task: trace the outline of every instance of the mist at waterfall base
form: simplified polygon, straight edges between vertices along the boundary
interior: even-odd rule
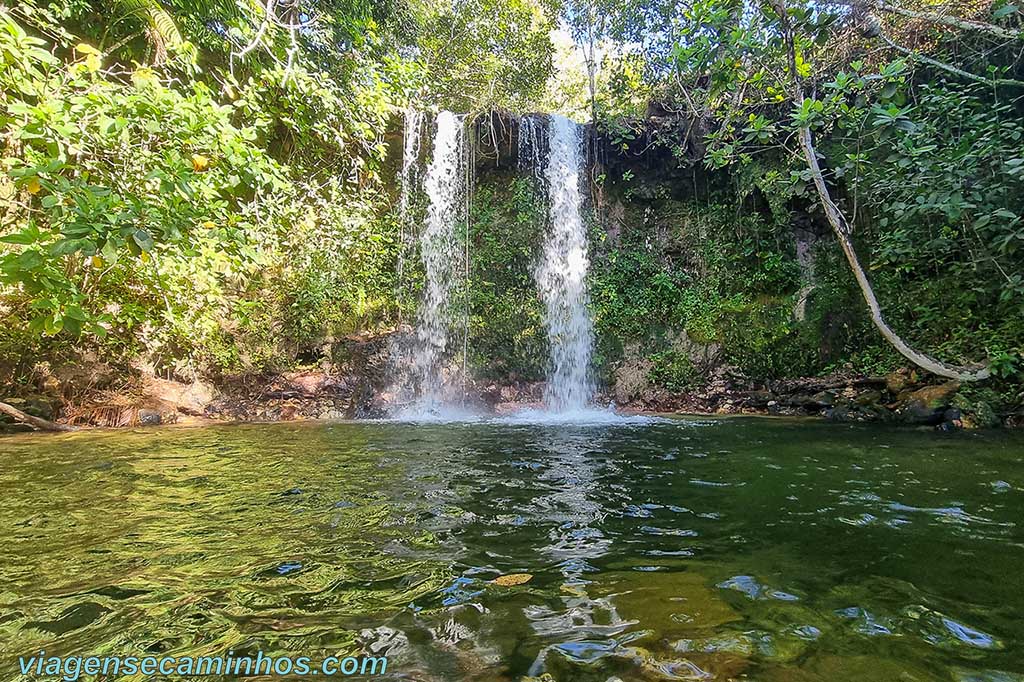
[[[591,374],[593,331],[587,285],[589,261],[581,177],[585,171],[584,127],[561,115],[528,116],[521,120],[518,149],[520,171],[530,173],[546,197],[545,239],[533,275],[545,309],[544,324],[550,350],[542,409],[525,409],[500,419],[507,422],[600,423],[630,419],[593,404],[595,387]],[[469,314],[455,303],[468,279],[459,282],[459,276],[468,270],[468,253],[458,234],[468,219],[469,168],[464,116],[442,111],[435,121],[431,153],[422,188],[429,205],[417,238],[425,279],[410,347],[396,351],[396,382],[390,393],[398,397],[394,418],[415,421],[463,421],[487,418],[466,407],[465,387],[467,327],[464,323],[460,340],[457,327]],[[418,155],[423,114],[407,113],[402,173],[401,217],[405,242]],[[456,343],[462,340],[461,357]]]

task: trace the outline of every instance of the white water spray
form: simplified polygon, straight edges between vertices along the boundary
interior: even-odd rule
[[[403,147],[403,159],[400,180],[400,192],[399,215],[401,240],[398,253],[397,270],[399,286],[399,297],[401,298],[401,288],[404,283],[405,263],[412,249],[415,231],[411,229],[413,222],[410,215],[414,195],[418,188],[420,179],[419,160],[424,114],[411,107],[405,111],[405,121]]]
[[[415,396],[414,404],[407,411],[412,413],[429,414],[445,410],[453,392],[454,357],[460,346],[455,340],[456,313],[454,300],[459,291],[465,268],[465,250],[458,237],[458,226],[466,220],[466,170],[464,117],[442,111],[437,118],[432,158],[425,175],[423,187],[429,201],[425,223],[419,235],[420,256],[424,267],[425,281],[410,356],[410,376],[403,391],[406,398]]]
[[[542,156],[545,131],[545,118],[535,114],[523,116],[520,120],[518,136],[517,153],[518,170],[523,173],[530,173],[536,182],[541,183],[544,164]]]
[[[548,379],[544,397],[547,408],[555,412],[571,412],[583,410],[591,401],[594,391],[590,375],[593,335],[592,323],[588,309],[589,297],[586,280],[589,267],[588,244],[582,213],[581,177],[584,165],[583,142],[583,128],[566,117],[551,115],[549,125],[547,163],[544,174],[548,195],[548,233],[541,260],[535,274],[539,290],[546,307],[545,322],[550,349]]]

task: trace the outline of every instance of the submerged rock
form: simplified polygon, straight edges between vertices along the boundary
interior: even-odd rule
[[[495,584],[508,587],[521,585],[530,581],[534,577],[530,574],[524,573],[514,573],[499,576],[492,581]]]
[[[628,571],[608,576],[609,580],[603,584],[603,589],[612,593],[615,607],[620,618],[627,621],[636,621],[638,627],[658,632],[700,632],[742,619],[740,614],[709,586],[706,578],[699,574],[685,571],[647,572]]]

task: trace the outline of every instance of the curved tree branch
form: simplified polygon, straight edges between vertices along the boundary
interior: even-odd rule
[[[970,368],[953,366],[914,350],[898,335],[889,326],[884,317],[876,296],[852,244],[849,227],[841,211],[832,200],[821,170],[813,144],[812,133],[808,127],[802,127],[799,132],[800,143],[827,218],[834,230],[870,311],[872,321],[889,343],[900,353],[916,365],[936,375],[963,381],[978,381],[990,377],[990,370],[985,366]]]
[[[1024,81],[1003,78],[995,79],[989,79],[927,56],[916,51],[911,50],[896,43],[883,34],[879,34],[879,39],[891,48],[903,54],[908,56],[912,59],[962,78],[986,85],[1007,87],[1024,88]]]
[[[807,165],[810,171],[825,214],[838,239],[865,301],[869,306],[871,320],[888,342],[902,355],[919,367],[939,376],[962,381],[979,381],[989,378],[991,372],[987,366],[961,367],[950,365],[917,351],[909,346],[887,323],[869,280],[860,262],[851,239],[851,231],[845,216],[832,199],[822,172],[813,143],[813,136],[809,126],[801,126],[798,131],[800,145]],[[795,42],[792,27],[786,6],[786,0],[775,0],[784,34],[794,101],[799,108],[804,102],[804,94],[797,70]]]
[[[875,0],[869,3],[873,9],[914,19],[968,31],[981,32],[1003,40],[1018,40],[1022,38],[1022,32],[1005,28],[986,22],[959,18],[933,12],[924,12],[911,10],[889,4],[880,0]]]
[[[275,10],[276,0],[267,0],[263,10],[264,14],[255,34],[248,44],[237,50],[232,49],[230,56],[230,66],[232,74],[235,60],[244,58],[247,54],[260,45],[266,32],[271,25],[272,19],[275,15]]]

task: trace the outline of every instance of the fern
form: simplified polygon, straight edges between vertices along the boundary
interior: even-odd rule
[[[148,35],[155,53],[155,62],[159,64],[166,60],[168,49],[181,53],[187,53],[191,46],[183,37],[173,16],[156,0],[117,0],[125,11],[138,17],[146,23],[150,29]]]

